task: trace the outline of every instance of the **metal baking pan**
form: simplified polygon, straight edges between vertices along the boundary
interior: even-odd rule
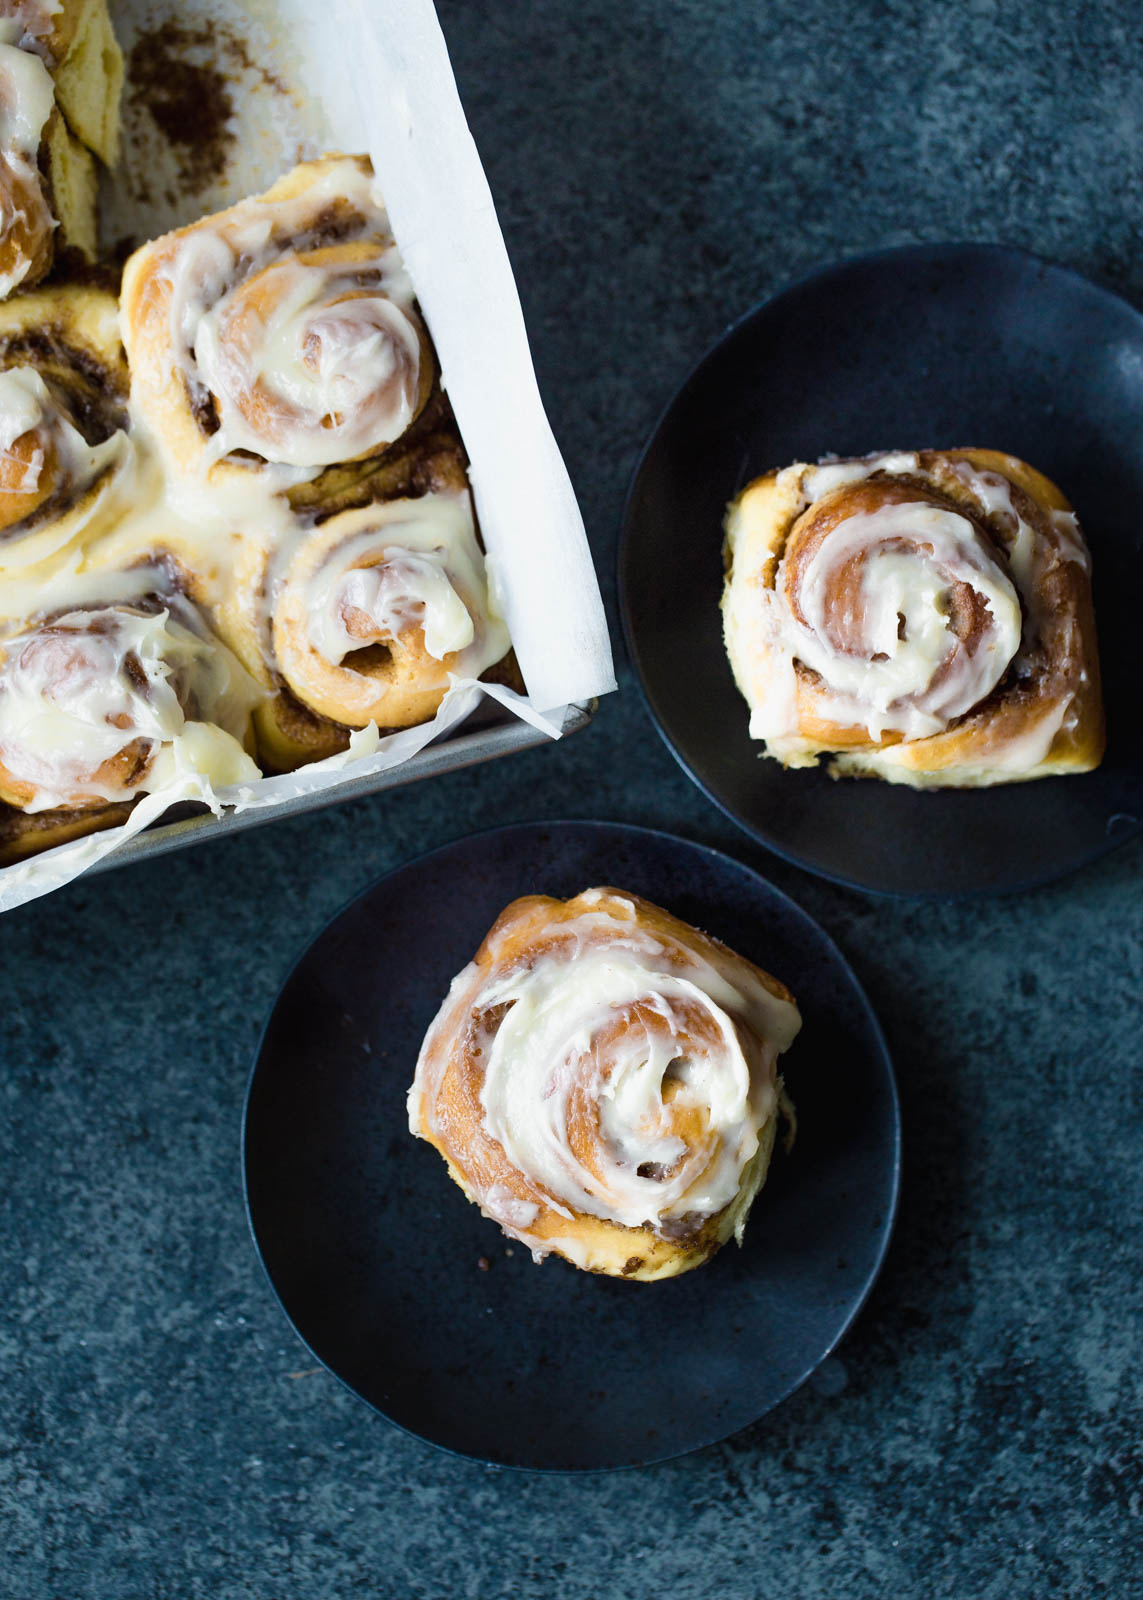
[[[229,813],[219,817],[202,808],[174,807],[180,814],[173,820],[158,823],[136,835],[87,870],[97,872],[160,855],[198,842],[227,836],[245,829],[397,787],[422,779],[475,765],[509,754],[551,742],[548,735],[509,713],[501,713],[503,720],[473,728],[430,745],[394,768],[357,777],[348,774],[342,782],[316,792],[282,800],[271,806]],[[564,738],[590,724],[598,702],[568,705],[560,728]]]

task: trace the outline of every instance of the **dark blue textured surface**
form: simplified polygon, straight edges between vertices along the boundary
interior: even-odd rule
[[[395,1600],[612,1600],[905,1595],[950,1600],[1129,1595],[1139,1582],[1131,1535],[1139,1507],[1140,1361],[1138,1014],[1143,962],[1143,848],[1136,842],[1071,880],[1022,898],[951,906],[877,902],[804,876],[755,848],[688,783],[653,733],[627,674],[594,728],[565,745],[85,882],[1,921],[0,1094],[3,1594],[17,1600],[318,1600],[362,1591]],[[246,1235],[237,1131],[247,1071],[262,1020],[289,964],[334,910],[374,876],[438,843],[505,820],[596,814],[662,826],[742,854],[808,907],[850,956],[884,1023],[899,1075],[907,1147],[901,1215],[884,1275],[835,1360],[763,1422],[725,1445],[624,1478],[528,1479],[448,1459],[387,1427],[309,1361],[282,1318]],[[890,243],[963,237],[1028,245],[1143,299],[1138,233],[1143,196],[1143,46],[1135,4],[876,4],[547,1],[542,7],[442,0],[442,16],[520,282],[542,386],[609,586],[622,496],[639,448],[676,384],[732,318],[817,262]]]

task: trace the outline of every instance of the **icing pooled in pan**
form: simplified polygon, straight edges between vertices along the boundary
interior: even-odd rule
[[[191,768],[218,785],[290,769],[346,749],[353,729],[399,730],[431,721],[453,682],[481,677],[509,656],[476,525],[463,447],[437,377],[436,362],[367,160],[333,155],[295,168],[267,192],[142,247],[127,263],[121,304],[103,290],[76,285],[38,290],[0,305],[0,648],[5,651],[0,737],[7,740],[1,800],[28,813],[120,804]],[[208,683],[210,663],[244,688],[239,719]]]

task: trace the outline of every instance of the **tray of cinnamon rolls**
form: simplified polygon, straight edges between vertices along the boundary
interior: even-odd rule
[[[584,725],[592,692],[610,682],[605,632],[595,641],[601,669],[576,703],[534,702],[506,618],[515,611],[539,632],[564,620],[530,616],[518,564],[490,551],[465,448],[437,350],[368,153],[259,158],[275,181],[205,213],[194,183],[155,202],[127,152],[134,197],[117,186],[122,94],[128,140],[153,90],[155,51],[183,39],[177,8],[156,27],[154,9],[88,0],[17,0],[0,18],[0,176],[5,184],[0,293],[0,905],[17,904],[116,853],[112,860],[520,748]],[[600,603],[570,488],[556,513],[537,497],[531,541],[582,545],[580,590],[567,596],[569,614]],[[137,234],[170,210],[186,220],[151,239]],[[235,176],[217,170],[209,193],[232,191]],[[141,61],[151,63],[152,81],[132,81]],[[501,466],[477,462],[490,481]]]

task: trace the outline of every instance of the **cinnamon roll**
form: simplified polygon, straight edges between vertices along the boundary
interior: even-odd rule
[[[232,654],[211,636],[194,609],[179,596],[154,592],[152,573],[122,574],[118,587],[130,597],[102,603],[89,602],[30,622],[0,638],[0,800],[29,813],[101,811],[158,789],[188,768],[220,784],[246,781],[259,774],[245,747],[257,690]]]
[[[726,526],[725,641],[735,678],[750,708],[750,733],[786,766],[812,766],[828,752],[834,774],[869,775],[918,787],[989,785],[1092,769],[1103,756],[1104,728],[1087,548],[1070,504],[1052,482],[1017,458],[987,449],[904,452],[789,467],[750,484],[729,508]]]
[[[79,538],[92,538],[121,506],[122,480],[134,453],[127,434],[127,370],[119,336],[116,299],[104,291],[73,287],[39,290],[0,304],[0,574],[30,567],[64,551]]]
[[[481,677],[509,654],[510,641],[496,608],[474,518],[462,450],[448,442],[432,454],[402,452],[370,477],[365,503],[316,519],[293,514],[284,501],[260,530],[247,530],[230,571],[230,582],[212,612],[219,633],[268,692],[255,715],[260,756],[267,769],[284,772],[347,748],[350,730],[374,724],[385,733],[432,720],[454,679]]]
[[[733,1235],[741,1240],[750,1207],[766,1176],[784,1096],[776,1062],[801,1027],[794,999],[780,982],[728,948],[646,901],[615,889],[595,888],[565,902],[538,895],[517,900],[503,911],[468,967],[459,974],[424,1040],[408,1100],[411,1132],[435,1145],[465,1194],[538,1258],[554,1252],[584,1269],[642,1281],[672,1276],[702,1264]]]
[[[491,610],[483,556],[477,541],[469,493],[466,488],[345,512],[316,528],[300,541],[281,577],[272,616],[273,657],[295,698],[320,714],[352,727],[405,727],[432,719],[453,675],[475,677],[508,651],[507,632]]]
[[[403,435],[425,406],[435,382],[435,357],[365,158],[328,157],[298,167],[263,194],[146,245],[128,260],[123,282],[123,332],[133,375],[133,404],[177,469],[184,473],[269,470],[283,487],[312,479],[330,467],[378,456]]]

